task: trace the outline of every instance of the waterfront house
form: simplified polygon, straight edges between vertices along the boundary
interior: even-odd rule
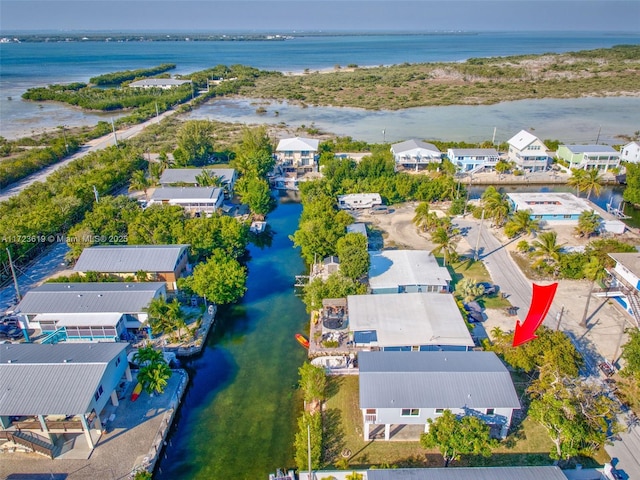
[[[577,197],[571,193],[559,192],[530,192],[526,193],[507,193],[507,199],[513,212],[521,210],[529,210],[531,218],[547,222],[577,223],[579,216],[585,211],[594,211],[594,209],[587,200]]]
[[[457,168],[460,172],[473,173],[486,169],[490,169],[494,168],[499,159],[499,153],[494,149],[476,148],[468,149],[450,148],[447,153],[447,157]]]
[[[588,170],[596,169],[605,172],[612,168],[617,168],[620,164],[620,152],[607,145],[560,145],[556,153],[557,158],[567,162],[570,169],[574,168]]]
[[[82,283],[46,283],[28,291],[16,308],[15,313],[23,317],[26,326],[30,329],[38,329],[45,335],[57,334],[50,341],[72,340],[77,341],[118,341],[127,337],[127,330],[134,334],[146,321],[148,316],[145,309],[154,298],[167,295],[164,282],[153,282],[131,283],[114,282]]]
[[[449,286],[451,279],[449,272],[446,268],[439,265],[436,259],[430,252],[423,250],[384,250],[370,252],[369,286],[372,294],[423,292],[449,292]]]
[[[359,193],[355,194],[338,195],[338,207],[341,209],[364,209],[371,208],[382,205],[382,200],[379,193]]]
[[[631,163],[636,163],[640,162],[640,141],[632,141],[622,147],[621,152],[620,160]]]
[[[433,163],[440,164],[442,160],[442,153],[435,145],[417,140],[413,139],[391,145],[391,151],[395,161],[396,167],[411,168],[417,170]]]
[[[340,268],[340,262],[338,256],[328,256],[321,261],[323,262],[316,263],[311,266],[310,281],[317,277],[321,278],[324,281],[326,281],[330,275],[338,272]]]
[[[227,168],[175,168],[170,169],[165,169],[162,173],[159,182],[162,187],[177,186],[187,186],[196,187],[201,186],[198,181],[198,177],[205,172],[214,177],[220,178],[222,183],[227,192],[232,192],[234,188],[237,178],[237,173],[235,169]]]
[[[546,145],[534,135],[524,130],[522,130],[508,140],[509,149],[508,152],[508,160],[514,162],[519,169],[530,171],[544,171],[547,167],[549,162],[549,158]]]
[[[89,449],[93,449],[102,431],[101,413],[109,401],[113,406],[118,406],[118,391],[121,385],[133,380],[126,356],[127,343],[74,343],[44,344],[23,343],[3,346],[0,353],[0,377],[2,381],[2,394],[0,398],[0,439],[12,441],[19,447],[30,449],[53,458],[60,452],[60,445],[74,445],[84,437]]]
[[[442,351],[465,351],[474,347],[474,342],[452,294],[430,293],[397,293],[382,295],[351,295],[347,297],[347,313],[349,330],[356,348],[377,349],[388,351]]]
[[[175,290],[177,286],[177,280],[188,268],[188,245],[181,245],[104,245],[85,248],[82,252],[74,267],[73,271],[82,273],[93,272],[112,274],[125,278],[134,276],[139,272],[146,272],[149,281],[165,281],[168,290]]]
[[[318,151],[319,140],[300,137],[280,139],[275,152],[276,163],[281,169],[285,173],[289,172],[304,173],[317,171]]]
[[[367,240],[367,246],[368,244],[368,235],[365,223],[357,222],[347,226],[346,229],[347,233],[357,233],[363,235]]]
[[[428,419],[436,419],[447,409],[458,416],[475,416],[491,426],[492,437],[504,438],[507,434],[514,410],[521,408],[510,374],[495,353],[482,351],[457,352],[418,351],[414,352],[373,351],[359,353],[359,405],[362,411],[364,426],[364,440],[369,442],[371,426],[384,425],[384,439],[389,441],[392,426],[413,425],[424,426],[424,431],[428,431]]]
[[[610,286],[605,290],[595,294],[599,296],[614,298],[625,310],[631,316],[636,327],[640,328],[640,252],[626,252],[624,253],[609,253],[609,256],[616,262],[614,267],[608,270],[610,278]]]
[[[217,187],[159,187],[153,193],[149,201],[149,205],[158,204],[162,204],[177,205],[181,207],[188,213],[196,216],[203,215],[210,215],[218,211],[222,206],[224,199],[224,193],[222,189]]]
[[[129,87],[134,88],[150,89],[151,88],[158,88],[166,90],[181,86],[185,84],[190,84],[192,80],[182,80],[170,78],[149,78],[132,82],[128,84]]]
[[[453,468],[409,468],[387,469],[374,469],[366,471],[365,480],[564,480],[568,478],[558,466],[517,466],[495,467],[459,467]],[[595,475],[587,478],[601,478],[599,472],[594,471]],[[322,477],[325,472],[321,472],[318,476]]]

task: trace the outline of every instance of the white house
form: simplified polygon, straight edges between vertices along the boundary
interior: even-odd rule
[[[622,147],[621,151],[620,160],[625,162],[636,163],[640,162],[640,141],[632,141]]]
[[[177,168],[173,169],[165,169],[162,173],[159,182],[162,187],[174,186],[177,185],[184,186],[186,185],[196,187],[200,185],[197,178],[205,172],[212,176],[220,178],[228,191],[232,193],[237,178],[237,174],[235,169],[226,168],[222,169],[218,168],[185,168],[181,169]]]
[[[131,82],[128,86],[132,88],[139,88],[148,89],[152,88],[169,89],[181,86],[182,85],[191,83],[191,80],[183,80],[168,78],[149,78]]]
[[[338,207],[342,209],[364,209],[382,205],[382,200],[379,193],[358,193],[356,194],[338,195]]]
[[[384,250],[370,252],[369,284],[371,293],[377,294],[421,292],[449,292],[449,285],[451,277],[447,268],[439,266],[436,259],[430,252],[421,250]]]
[[[615,299],[629,314],[633,319],[636,327],[640,328],[640,252],[627,252],[623,253],[610,253],[609,255],[616,263],[614,268],[608,270],[611,280],[611,285],[606,291],[596,294],[597,296],[610,297]]]
[[[11,434],[14,441],[30,448],[27,432],[37,433],[41,440],[35,447],[39,453],[54,457],[56,450],[53,444],[62,442],[73,444],[84,437],[89,448],[93,450],[102,430],[100,415],[109,401],[115,406],[119,404],[117,390],[120,382],[133,380],[126,356],[127,343],[72,343],[44,344],[23,343],[2,346],[2,360],[0,364],[0,377],[2,381],[2,395],[0,399],[0,433]]]
[[[128,329],[134,331],[140,328],[148,316],[145,309],[154,298],[167,295],[164,282],[80,282],[78,283],[46,283],[28,291],[16,308],[15,313],[23,317],[29,329],[39,329],[45,335],[60,332],[55,340],[94,341],[118,341],[125,337]]]
[[[299,172],[304,173],[317,171],[318,150],[319,140],[300,137],[280,139],[275,152],[277,165],[279,165],[284,172]]]
[[[392,425],[424,425],[424,431],[428,431],[428,419],[436,419],[447,409],[459,416],[476,416],[491,426],[492,435],[503,439],[506,435],[512,420],[513,411],[521,408],[510,374],[495,353],[483,351],[457,352],[439,352],[431,351],[405,352],[374,351],[358,353],[359,373],[359,401],[364,423],[364,440],[369,442],[371,426],[384,425],[384,439],[389,440]]]
[[[430,293],[397,293],[382,295],[351,295],[347,297],[348,326],[356,347],[392,351],[442,351],[465,351],[474,347],[474,342],[452,294]]]
[[[459,467],[453,468],[420,468],[374,469],[365,471],[366,476],[363,480],[565,480],[569,478],[558,466],[518,466],[496,467]],[[596,476],[591,476],[587,478],[601,478],[599,472],[594,471]],[[308,480],[301,471],[299,480]],[[339,470],[336,475],[344,472]],[[323,474],[329,474],[323,470]],[[336,476],[335,478],[344,478]]]
[[[549,157],[547,152],[547,148],[543,142],[534,135],[524,130],[522,130],[508,140],[509,149],[508,152],[508,159],[516,164],[521,170],[536,171],[545,170],[549,161]]]
[[[606,172],[610,169],[619,167],[620,163],[620,152],[607,145],[560,145],[556,153],[557,157],[567,162],[571,169],[575,168],[587,170],[595,169]]]
[[[395,144],[390,147],[397,167],[413,168],[417,170],[419,166],[422,167],[432,163],[441,163],[442,159],[442,153],[435,145],[417,140],[413,139]]]
[[[186,212],[195,215],[215,213],[222,206],[224,199],[224,193],[222,189],[217,187],[159,187],[153,193],[149,201],[149,205],[158,204],[180,205]]]
[[[450,148],[447,152],[447,156],[452,163],[462,172],[472,172],[474,173],[483,169],[489,169],[494,168],[499,159],[499,154],[496,149],[491,148],[487,149],[479,148],[468,149]]]

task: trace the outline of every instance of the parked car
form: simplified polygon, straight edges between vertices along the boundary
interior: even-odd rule
[[[23,332],[19,327],[15,326],[0,324],[0,339],[10,339],[14,340],[23,337]]]
[[[486,282],[482,282],[478,283],[484,287],[484,294],[487,295],[493,295],[497,294],[499,290],[499,286]]]
[[[371,214],[385,214],[389,213],[389,210],[387,206],[385,205],[380,205],[371,208]]]

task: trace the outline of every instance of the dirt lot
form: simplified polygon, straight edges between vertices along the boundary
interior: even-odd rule
[[[587,318],[588,329],[580,326],[591,285],[589,281],[560,280],[554,303],[554,308],[562,311],[561,328],[574,337],[584,351],[588,352],[592,362],[607,360],[612,361],[617,360],[620,354],[620,346],[628,340],[623,330],[630,325],[631,319],[615,301],[596,297],[592,297]],[[420,249],[431,250],[434,246],[429,242],[427,234],[419,232],[412,221],[417,203],[412,202],[392,207],[389,214],[373,215],[367,212],[361,212],[356,215],[357,221],[366,222],[371,228],[380,230],[384,248]],[[516,317],[508,316],[504,310],[486,310],[487,319],[475,333],[480,337],[484,336],[496,326],[508,331],[514,328]],[[554,229],[558,234],[558,243],[578,247],[588,244],[587,238],[577,238],[573,233],[573,227],[567,226],[547,225],[543,231]],[[472,248],[463,237],[458,246],[459,253],[469,252]],[[551,328],[556,328],[559,319],[547,317],[545,324]],[[640,239],[637,234],[629,232],[620,238],[633,239],[640,243]],[[507,239],[496,229],[490,230],[505,244]],[[506,246],[510,250],[515,250],[516,241]],[[447,205],[441,205],[440,212],[443,216]],[[439,206],[435,203],[431,208],[437,211]]]

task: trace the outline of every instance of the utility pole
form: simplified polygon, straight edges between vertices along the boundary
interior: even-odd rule
[[[598,144],[601,131],[601,126],[599,126],[599,130],[597,136],[595,144],[597,145]]]
[[[16,297],[19,303],[22,299],[20,292],[17,278],[13,264],[11,254],[9,249],[7,246],[6,250],[8,255],[9,264],[16,292]]]
[[[494,130],[492,140],[492,144],[495,145],[495,139],[496,135],[497,127],[494,127]]]
[[[475,250],[474,256],[474,260],[478,262],[479,256],[479,246],[482,229],[485,214],[485,210],[483,209],[482,211],[481,220],[478,233]]]
[[[159,115],[158,106],[157,102],[155,102],[156,114],[156,119],[159,120]]]
[[[113,118],[111,118],[112,129],[114,138],[115,146],[118,147],[118,144],[116,132]]]
[[[557,318],[556,331],[560,331],[559,330],[563,315],[564,315],[564,305],[562,305],[561,310],[561,311],[557,313]]]
[[[96,203],[99,202],[99,194],[97,189],[94,184],[93,186],[93,190]]]

